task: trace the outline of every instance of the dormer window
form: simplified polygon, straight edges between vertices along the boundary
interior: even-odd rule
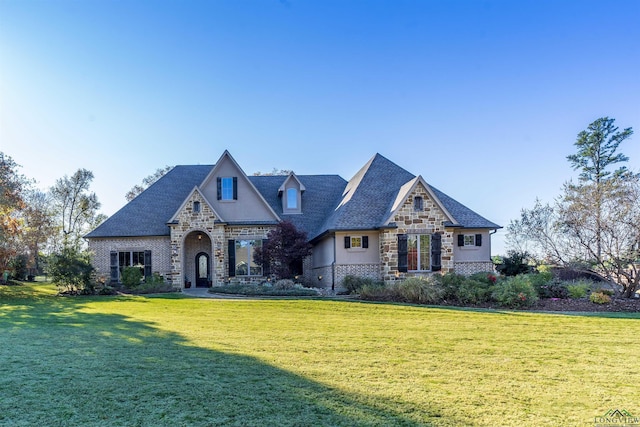
[[[298,208],[298,190],[295,188],[288,188],[286,192],[286,205],[287,209],[297,210]]]
[[[193,204],[193,213],[199,213],[200,211],[200,202],[198,201],[194,201]]]
[[[282,203],[282,209],[284,214],[298,214],[302,213],[302,195],[305,190],[305,187],[295,174],[292,171],[284,181],[278,190],[278,195],[281,199]]]

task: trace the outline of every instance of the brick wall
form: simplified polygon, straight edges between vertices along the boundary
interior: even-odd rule
[[[491,261],[479,261],[477,262],[455,262],[455,273],[466,275],[470,275],[481,272],[495,272],[494,265]]]
[[[110,277],[110,252],[114,251],[118,252],[123,251],[141,251],[150,250],[152,258],[152,272],[158,272],[164,276],[169,278],[171,271],[171,261],[170,240],[169,236],[157,236],[153,237],[115,238],[95,238],[89,239],[89,249],[91,252],[91,262],[99,276]]]

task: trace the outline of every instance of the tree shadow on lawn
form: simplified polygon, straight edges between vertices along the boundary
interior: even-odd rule
[[[37,297],[26,291],[9,300],[0,298],[0,425],[136,425],[143,426],[254,425],[427,425],[436,419],[439,424],[461,425],[459,420],[441,417],[437,409],[403,405],[402,413],[394,412],[378,398],[351,395],[266,364],[255,358],[194,347],[180,334],[155,329],[152,324],[134,321],[122,315],[84,313],[82,299],[47,297]]]

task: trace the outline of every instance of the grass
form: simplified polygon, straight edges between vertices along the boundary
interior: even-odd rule
[[[51,285],[0,286],[0,425],[95,426],[322,425],[437,425],[518,426],[593,425],[594,418],[613,408],[623,408],[637,416],[640,410],[636,397],[640,374],[634,366],[640,344],[637,314],[595,315],[565,315],[508,311],[488,311],[319,300],[218,300],[185,298],[179,295],[75,298],[56,297]]]

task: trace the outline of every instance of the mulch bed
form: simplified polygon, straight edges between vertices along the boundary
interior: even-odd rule
[[[597,304],[593,303],[586,298],[581,299],[541,299],[529,310],[549,311],[572,312],[640,312],[640,299],[612,298],[611,303],[601,304]]]

